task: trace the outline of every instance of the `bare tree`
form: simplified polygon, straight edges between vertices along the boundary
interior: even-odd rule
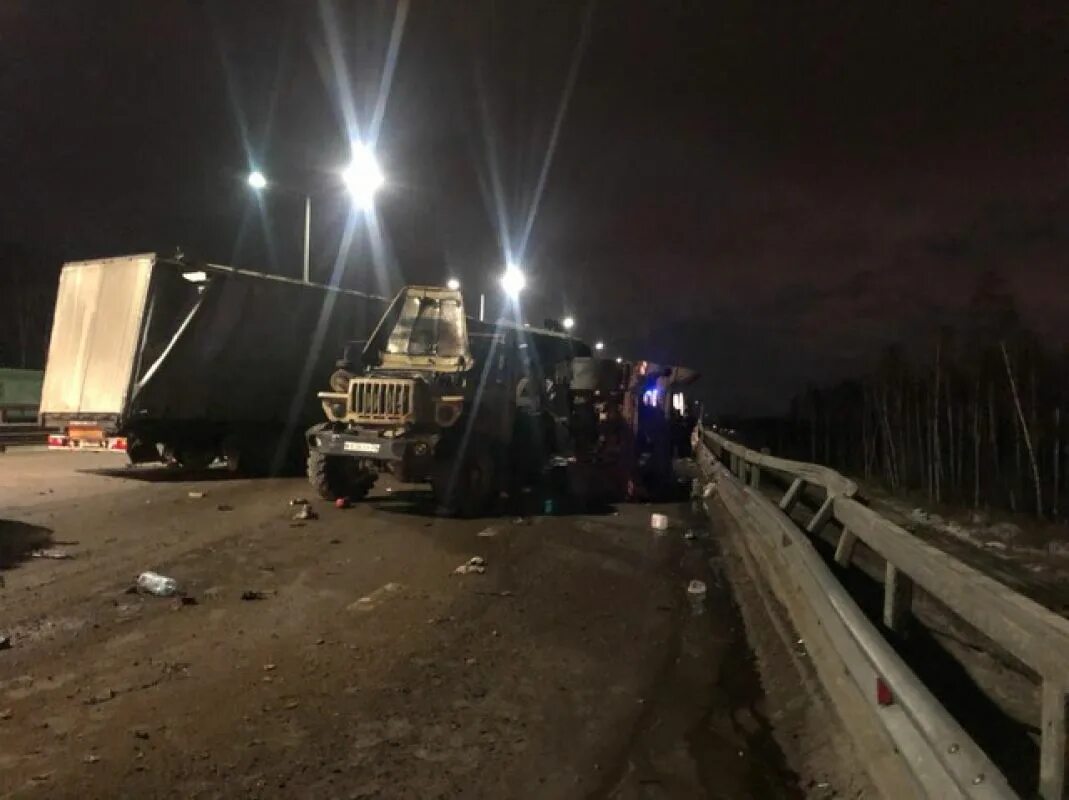
[[[1020,400],[1018,388],[1005,340],[1000,341],[1000,347],[1021,432],[1029,457],[1035,491],[1036,507],[1037,516],[1043,516],[1042,489],[1039,476],[1038,465],[1032,443],[1032,436],[1026,424]]]

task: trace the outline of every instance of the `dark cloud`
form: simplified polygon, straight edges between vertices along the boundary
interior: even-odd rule
[[[889,341],[921,337],[965,308],[979,274],[991,268],[1008,275],[1026,317],[1047,337],[1064,337],[1069,160],[1069,34],[1062,4],[972,3],[839,4],[657,3],[623,0],[596,7],[524,257],[531,271],[530,316],[575,312],[585,335],[604,338],[616,352],[691,362],[709,374],[708,393],[716,403],[775,410],[803,383],[856,370]],[[347,212],[332,173],[347,155],[346,102],[366,126],[381,84],[395,6],[368,2],[155,2],[148,4],[12,0],[0,6],[0,237],[65,258],[180,245],[210,259],[294,272],[300,248],[300,198],[273,195],[257,208],[240,179],[253,161],[295,187],[316,187],[313,258],[321,275],[331,268]],[[391,184],[381,203],[392,267],[374,269],[366,242],[358,238],[343,281],[375,289],[458,274],[469,288],[494,293],[492,277],[501,260],[498,202],[513,240],[526,225],[584,22],[585,4],[475,1],[468,3],[413,3],[383,120],[380,150]]]

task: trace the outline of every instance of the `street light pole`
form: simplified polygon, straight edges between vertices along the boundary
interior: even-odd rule
[[[310,241],[311,207],[311,196],[306,194],[305,200],[304,240],[303,257],[303,280],[306,284],[310,282]]]

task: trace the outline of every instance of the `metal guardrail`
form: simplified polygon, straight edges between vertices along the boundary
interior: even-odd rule
[[[883,622],[891,630],[899,630],[911,609],[914,584],[1037,673],[1041,681],[1039,795],[1045,800],[1062,800],[1065,783],[1066,700],[1069,689],[1069,621],[919,539],[854,499],[858,486],[832,469],[757,453],[708,430],[702,430],[701,441],[724,465],[718,493],[733,510],[748,515],[757,530],[777,540],[780,549],[801,571],[798,582],[825,624],[831,619],[844,625],[848,636],[832,636],[837,652],[862,690],[871,697],[876,677],[885,683],[903,713],[898,717],[878,709],[886,728],[905,756],[920,747],[922,756],[914,752],[914,774],[932,797],[1014,797],[1004,777],[923,685],[855,605],[807,539],[834,520],[842,527],[834,558],[841,566],[849,565],[858,540],[885,560]],[[804,531],[788,516],[807,485],[825,490],[823,501]],[[791,485],[776,504],[760,491],[762,469],[781,473]],[[947,795],[947,777],[954,783],[956,793]]]

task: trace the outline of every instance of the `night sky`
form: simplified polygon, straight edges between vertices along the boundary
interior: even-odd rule
[[[983,270],[998,269],[1010,280],[1026,318],[1043,336],[1065,342],[1069,293],[1069,15],[1064,4],[956,2],[845,3],[643,2],[412,2],[402,20],[396,3],[2,0],[0,9],[0,241],[25,246],[53,261],[176,248],[204,260],[299,275],[302,199],[276,190],[259,203],[242,180],[252,164],[293,191],[314,190],[313,277],[330,279],[350,211],[337,177],[352,135],[373,136],[388,181],[377,208],[386,251],[376,264],[362,217],[341,273],[343,286],[382,292],[457,275],[471,292],[491,292],[507,245],[530,272],[529,318],[575,313],[583,337],[604,339],[611,354],[653,357],[697,366],[715,410],[776,411],[802,385],[857,372],[891,341],[916,341],[961,311]],[[391,40],[399,43],[392,81],[384,81]],[[386,83],[381,125],[372,122]]]

